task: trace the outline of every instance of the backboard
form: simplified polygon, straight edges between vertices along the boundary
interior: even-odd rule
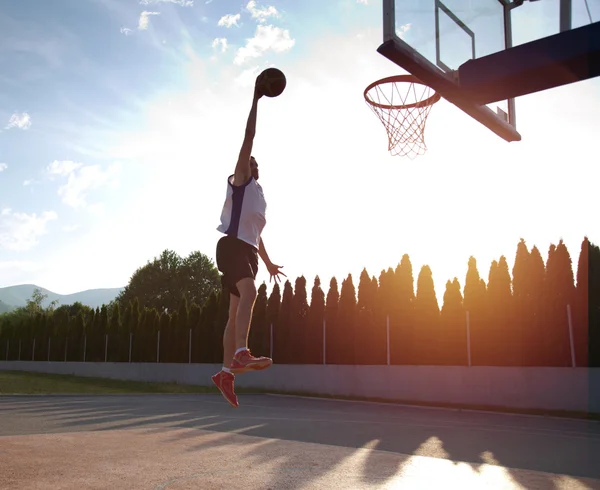
[[[518,0],[383,0],[383,44],[378,48],[378,52],[420,80],[506,141],[521,141],[521,135],[517,132],[515,98],[569,83],[600,76],[600,22],[592,16],[588,3],[597,0],[579,0],[587,9],[587,15],[578,16],[574,28],[572,0],[544,0],[540,2]],[[526,35],[519,34],[518,39],[533,38],[516,46],[514,36],[517,25]],[[518,7],[520,17],[516,26],[513,18]],[[549,15],[539,16],[541,3]]]

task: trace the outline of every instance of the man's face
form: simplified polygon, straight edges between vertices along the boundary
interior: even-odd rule
[[[253,177],[257,180],[259,179],[259,176],[258,165],[254,157],[251,157],[250,161],[251,173]]]

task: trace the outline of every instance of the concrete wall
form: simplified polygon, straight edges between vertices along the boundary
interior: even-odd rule
[[[268,370],[236,376],[236,386],[320,394],[368,397],[402,401],[444,403],[534,409],[600,412],[600,368],[546,368],[434,366],[358,366],[336,365],[274,365]],[[169,382],[207,386],[211,385],[210,377],[221,365],[207,364],[108,363],[77,363],[17,361],[0,361],[0,370],[21,370],[140,381]]]

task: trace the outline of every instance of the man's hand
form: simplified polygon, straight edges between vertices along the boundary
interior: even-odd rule
[[[277,276],[280,274],[286,277],[288,276],[279,270],[283,266],[276,265],[272,263],[268,263],[270,264],[267,264],[267,268],[270,274],[270,282],[274,277],[276,282],[281,279]]]

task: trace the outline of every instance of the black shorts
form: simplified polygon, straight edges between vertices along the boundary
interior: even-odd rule
[[[241,296],[235,284],[240,280],[246,278],[251,278],[255,281],[258,270],[258,250],[249,244],[241,240],[231,236],[226,235],[219,240],[217,244],[216,256],[217,266],[218,270],[222,272],[221,282],[223,287],[236,296]]]

